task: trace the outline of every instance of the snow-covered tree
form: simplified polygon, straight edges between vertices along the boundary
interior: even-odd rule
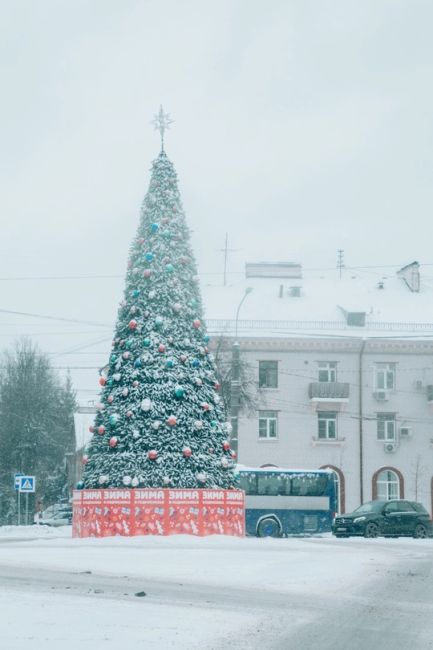
[[[5,352],[0,380],[0,482],[2,513],[3,518],[14,509],[16,496],[13,484],[13,476],[16,471],[36,476],[36,498],[47,505],[68,494],[65,472],[65,453],[75,451],[75,439],[73,415],[76,405],[74,392],[69,376],[65,384],[61,382],[51,367],[48,358],[28,338],[17,342],[13,348]],[[31,504],[34,496],[30,496]]]
[[[214,360],[208,349],[209,339],[202,316],[202,306],[196,266],[181,201],[174,167],[163,150],[153,164],[149,189],[143,203],[138,231],[130,250],[124,297],[119,309],[112,349],[105,377],[101,377],[102,390],[98,413],[93,428],[94,434],[83,459],[85,465],[82,487],[173,487],[194,488],[213,487],[228,488],[234,486],[233,455],[228,442],[229,426],[225,421],[223,404],[220,396]]]

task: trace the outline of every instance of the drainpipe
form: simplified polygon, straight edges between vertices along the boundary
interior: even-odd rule
[[[363,504],[364,499],[363,478],[363,407],[363,355],[367,339],[363,338],[359,352],[359,461],[360,483],[360,504]]]

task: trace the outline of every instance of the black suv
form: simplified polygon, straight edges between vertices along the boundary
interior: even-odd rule
[[[376,500],[364,504],[351,513],[336,516],[332,524],[332,532],[337,538],[355,536],[374,537],[383,536],[388,537],[409,536],[417,538],[433,537],[433,525],[428,513],[422,504],[416,502],[404,500],[394,500],[386,501]]]

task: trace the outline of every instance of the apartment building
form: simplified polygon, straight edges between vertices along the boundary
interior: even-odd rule
[[[340,512],[351,511],[362,502],[377,498],[405,498],[419,500],[433,513],[433,279],[422,282],[419,264],[415,262],[386,275],[348,271],[323,274],[309,273],[296,264],[247,264],[245,278],[232,287],[203,287],[209,331],[237,341],[242,362],[247,364],[257,383],[257,410],[253,413],[240,412],[237,421],[237,443],[239,462],[251,466],[272,465],[295,468],[329,468],[333,470],[338,490]]]

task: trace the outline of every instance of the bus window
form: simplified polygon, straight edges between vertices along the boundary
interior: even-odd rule
[[[258,474],[258,495],[264,495],[275,496],[282,495],[282,496],[286,495],[287,478],[286,476],[273,473],[271,474]]]
[[[278,482],[277,477],[273,474],[259,474],[258,479],[258,495],[278,495]]]
[[[328,481],[327,476],[318,475],[314,476],[301,475],[291,477],[291,496],[321,496],[325,494]]]
[[[246,495],[257,495],[257,478],[256,474],[244,474],[240,473],[240,488],[245,491]]]

